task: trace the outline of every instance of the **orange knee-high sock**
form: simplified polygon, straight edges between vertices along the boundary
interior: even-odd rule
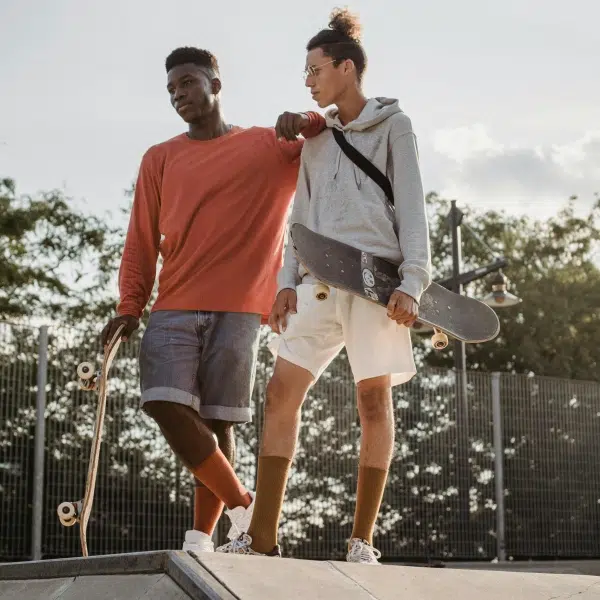
[[[194,514],[193,529],[205,533],[210,536],[212,536],[224,507],[224,503],[208,488],[202,484],[196,486],[194,490]]]
[[[230,509],[240,506],[247,507],[251,504],[251,498],[245,486],[240,482],[227,458],[218,447],[215,451],[197,466],[191,469],[194,476],[202,483],[219,499]]]
[[[223,512],[224,504],[209,488],[196,479],[194,499],[194,530],[203,532],[211,536],[214,532],[219,519]],[[236,447],[232,424],[220,421],[212,421],[209,426],[217,437],[219,447],[233,468],[235,469]]]
[[[272,456],[259,457],[258,465],[256,499],[251,522],[248,533],[252,540],[251,548],[257,552],[266,553],[271,551],[277,543],[278,526],[284,498],[287,480],[292,460],[284,457]]]
[[[357,498],[353,531],[352,538],[359,538],[365,540],[371,545],[373,541],[373,532],[382,501],[388,474],[389,471],[371,467],[366,467],[360,466],[359,471],[357,490]]]

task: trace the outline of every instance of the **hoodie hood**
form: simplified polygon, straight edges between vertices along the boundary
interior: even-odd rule
[[[403,111],[399,108],[397,99],[381,97],[369,99],[361,112],[357,118],[344,126],[339,119],[339,112],[336,106],[325,113],[327,127],[332,128],[334,127],[344,131],[363,131],[385,120],[392,115]]]
[[[391,116],[402,111],[399,107],[397,99],[381,97],[370,98],[361,112],[356,119],[348,123],[344,126],[339,119],[339,112],[336,106],[325,113],[326,124],[328,128],[335,128],[344,131],[349,144],[353,144],[353,132],[364,132],[376,125],[384,121]],[[366,174],[355,165],[353,165],[353,170],[355,182],[358,189],[360,189],[364,180],[367,178]],[[337,178],[339,171],[342,158],[342,150],[337,146],[335,161],[335,166],[333,174],[334,179]]]

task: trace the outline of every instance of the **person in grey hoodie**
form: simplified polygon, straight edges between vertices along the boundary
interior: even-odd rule
[[[255,506],[249,530],[217,551],[244,554],[280,555],[277,533],[286,484],[297,441],[301,407],[307,392],[345,345],[357,390],[357,401],[362,430],[355,516],[347,552],[347,561],[379,565],[380,552],[373,547],[373,536],[394,447],[394,420],[391,387],[409,381],[416,372],[409,329],[417,317],[420,297],[431,281],[429,233],[415,137],[410,121],[393,98],[365,98],[361,83],[367,60],[360,39],[360,27],[355,17],[345,10],[335,10],[328,28],[318,33],[307,45],[306,85],[321,108],[336,105],[326,113],[327,129],[304,145],[291,223],[301,223],[316,232],[397,263],[402,281],[385,308],[334,288],[325,302],[315,299],[314,281],[297,260],[289,243],[278,279],[278,291],[269,322],[278,337],[270,346],[277,357],[273,376],[268,384],[263,435],[259,460]],[[389,203],[380,187],[344,154],[331,133],[333,127],[342,131],[348,141],[387,175],[393,188],[394,206]]]

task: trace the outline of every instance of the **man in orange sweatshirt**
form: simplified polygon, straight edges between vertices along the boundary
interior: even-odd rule
[[[153,289],[159,252],[163,259],[158,292],[140,347],[141,405],[157,423],[171,448],[195,478],[194,527],[186,533],[183,550],[214,551],[211,536],[224,507],[233,524],[228,534],[231,540],[249,527],[255,496],[242,485],[234,471],[235,442],[232,424],[251,421],[250,400],[254,383],[260,324],[266,322],[275,296],[277,272],[281,266],[287,215],[295,189],[303,141],[296,136],[313,137],[325,129],[325,119],[316,113],[283,113],[275,128],[242,128],[225,122],[220,105],[221,82],[216,58],[207,50],[185,47],[174,50],[166,60],[167,88],[173,107],[189,127],[187,132],[149,148],[141,163],[119,275],[120,300],[116,315],[105,327],[101,337],[105,345],[122,323],[124,341],[136,330]]]

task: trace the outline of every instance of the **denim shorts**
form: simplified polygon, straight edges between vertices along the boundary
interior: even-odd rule
[[[247,422],[252,420],[250,404],[255,378],[261,319],[259,314],[242,313],[165,310],[152,312],[140,348],[140,369],[141,405],[154,400],[175,402],[193,407],[203,419],[214,419],[232,422]]]

